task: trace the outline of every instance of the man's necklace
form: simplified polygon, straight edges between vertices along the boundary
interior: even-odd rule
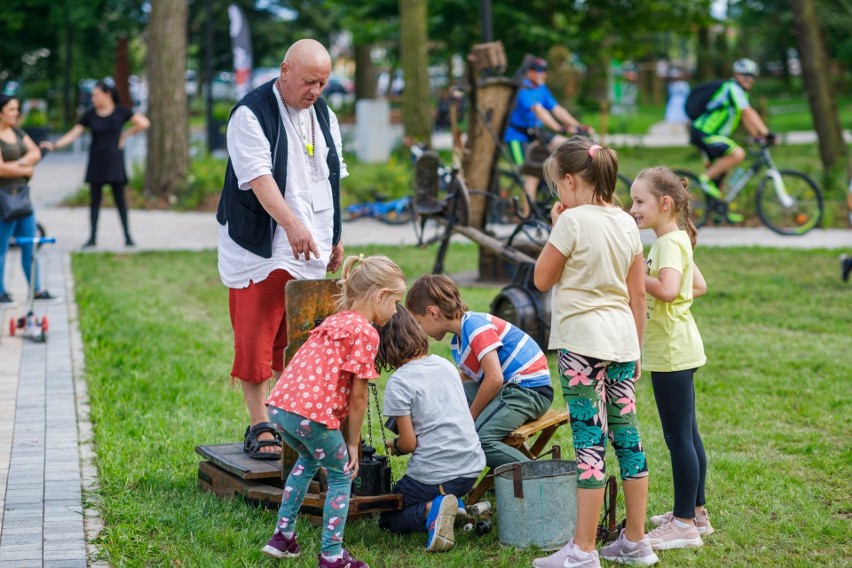
[[[307,140],[300,121],[298,129],[304,143],[305,151],[309,157],[313,157],[315,145],[315,127],[313,119],[309,110],[309,114],[311,125],[311,138],[309,143]],[[284,100],[282,90],[281,91],[279,80],[276,78],[275,85],[281,101],[294,127],[296,127],[296,124],[287,104]]]

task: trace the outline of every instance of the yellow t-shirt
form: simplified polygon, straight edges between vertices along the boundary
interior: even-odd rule
[[[627,362],[639,359],[641,352],[633,314],[630,308],[626,281],[629,269],[636,255],[643,252],[637,225],[633,218],[621,209],[613,206],[584,205],[567,210],[560,215],[549,236],[549,242],[567,258],[562,274],[553,289],[549,349],[566,349],[575,353],[607,361]]]
[[[647,293],[647,321],[644,338],[642,365],[643,370],[666,372],[697,368],[706,362],[702,339],[690,311],[690,307],[693,301],[693,253],[688,234],[683,230],[669,232],[658,238],[652,246],[648,256],[649,275],[658,278],[662,268],[672,268],[682,275],[680,289],[676,298],[670,302],[664,302]]]

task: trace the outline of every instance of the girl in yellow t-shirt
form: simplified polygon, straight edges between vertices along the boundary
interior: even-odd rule
[[[674,506],[672,511],[651,518],[651,523],[659,526],[647,535],[654,550],[696,547],[703,545],[702,536],[713,532],[705,508],[706,457],[696,420],[694,378],[695,371],[706,362],[702,340],[690,310],[693,299],[706,293],[706,282],[692,259],[697,230],[690,219],[689,202],[690,198],[687,183],[668,168],[655,167],[640,171],[631,189],[632,206],[630,211],[640,227],[653,229],[657,237],[648,255],[645,282],[647,297],[647,318],[643,346],[642,367],[651,372],[653,389],[666,443],[671,456],[674,490]]]

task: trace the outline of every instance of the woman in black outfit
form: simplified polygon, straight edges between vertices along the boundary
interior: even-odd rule
[[[93,106],[86,111],[75,126],[55,142],[46,141],[41,143],[41,147],[50,150],[65,147],[79,137],[87,127],[91,130],[91,142],[88,166],[85,180],[91,187],[90,216],[90,236],[84,247],[96,246],[97,226],[103,186],[110,185],[124,231],[126,247],[135,245],[129,231],[125,190],[127,179],[124,162],[124,145],[127,138],[148,128],[150,124],[145,116],[126,107],[118,105],[118,94],[115,86],[104,81],[99,81],[94,87],[92,93]],[[123,130],[124,124],[129,121],[133,123],[131,128]]]

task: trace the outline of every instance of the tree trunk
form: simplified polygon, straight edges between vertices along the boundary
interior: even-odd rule
[[[152,0],[149,23],[147,29],[149,50],[147,67],[149,87],[148,114],[151,124],[147,138],[147,162],[145,192],[149,195],[168,198],[184,186],[188,167],[189,150],[188,103],[184,86],[186,65],[187,39],[188,3],[169,0]]]
[[[815,9],[813,0],[792,0],[791,4],[792,8],[794,25],[802,67],[802,72],[816,131],[818,135],[821,159],[826,175],[835,169],[845,168],[848,175],[852,173],[847,159],[848,153],[844,142],[835,100],[829,65]]]
[[[696,50],[696,56],[697,60],[694,80],[694,84],[698,84],[713,79],[712,59],[711,55],[712,51],[711,43],[710,30],[708,26],[702,25],[698,31],[698,46]]]
[[[375,74],[375,68],[372,62],[371,56],[372,44],[356,43],[354,47],[356,67],[355,72],[355,92],[357,100],[366,99],[374,99],[376,95],[377,80]]]
[[[427,0],[399,0],[401,51],[402,66],[405,83],[402,98],[402,114],[404,134],[420,141],[430,142],[432,126],[430,91],[428,73],[427,38]]]

